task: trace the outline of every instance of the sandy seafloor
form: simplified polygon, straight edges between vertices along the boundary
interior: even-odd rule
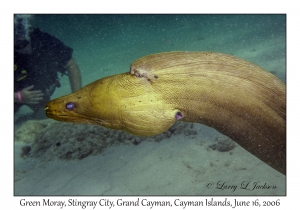
[[[61,133],[63,130],[45,129],[36,136],[40,137],[53,132],[50,146],[40,151],[38,147],[26,156],[21,157],[22,147],[31,145],[38,140],[32,137],[35,130],[40,130],[39,121],[35,121],[27,132],[15,134],[14,183],[14,195],[229,195],[286,195],[286,177],[264,163],[236,144],[230,151],[221,152],[211,146],[216,144],[216,139],[226,138],[212,128],[198,124],[190,124],[177,128],[179,132],[158,141],[146,139],[136,143],[120,139],[120,134],[117,143],[106,144],[99,153],[87,153],[79,158],[68,151],[68,136],[71,136],[70,132]],[[169,51],[214,51],[226,53],[251,61],[277,76],[285,82],[286,76],[286,28],[285,15],[98,15],[35,15],[34,25],[55,36],[74,49],[74,56],[82,72],[83,86],[99,78],[129,71],[130,64],[136,59],[148,54]],[[55,98],[70,93],[70,88],[67,77],[63,76],[60,81],[63,86],[56,90],[51,98]],[[81,141],[85,141],[85,137],[90,139],[88,146],[93,147],[93,151],[97,150],[97,141],[108,141],[94,133],[89,137],[85,136]],[[48,120],[42,123],[59,123],[63,126],[70,126],[72,132],[77,132],[71,128],[74,125]],[[29,109],[25,107],[16,115],[15,119],[26,113],[30,113]],[[252,189],[256,182],[258,186],[266,186],[261,189]],[[21,128],[21,125],[15,125],[15,131]],[[114,137],[110,137],[104,136],[114,142]],[[77,142],[75,147],[80,147],[81,142]],[[243,189],[241,185],[248,186]]]

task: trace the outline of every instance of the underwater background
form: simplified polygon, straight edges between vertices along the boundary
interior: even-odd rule
[[[96,126],[58,122],[51,119],[31,120],[15,126],[15,174],[14,191],[15,195],[286,195],[286,180],[284,176],[255,157],[225,136],[211,128],[200,124],[179,122],[166,132],[158,136],[146,138],[136,137],[121,131],[115,131]],[[129,71],[130,64],[137,59],[148,54],[171,51],[209,51],[227,53],[244,59],[256,64],[280,78],[285,84],[286,80],[286,15],[280,15],[129,15],[98,15],[34,15],[32,25],[56,37],[74,50],[73,55],[81,70],[83,86],[104,77]],[[71,90],[67,75],[60,78],[62,86],[55,91],[51,98],[56,98],[70,93]],[[255,183],[271,187],[267,189],[234,189],[229,186],[239,186],[246,182],[252,187]],[[32,111],[24,106],[15,116],[15,119]],[[208,182],[214,184],[212,188],[207,187]]]

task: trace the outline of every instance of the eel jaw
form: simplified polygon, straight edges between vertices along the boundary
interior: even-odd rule
[[[70,100],[65,100],[64,96],[61,98],[55,99],[48,102],[45,106],[44,110],[47,117],[50,118],[60,121],[66,122],[81,123],[96,124],[96,120],[86,116],[84,113],[80,113],[81,110],[77,110],[75,109],[71,110],[66,108],[66,103]],[[76,101],[75,104],[77,104]]]
[[[74,123],[83,124],[90,124],[99,125],[113,129],[120,129],[118,124],[112,124],[113,122],[105,120],[100,119],[96,117],[93,117],[88,114],[89,110],[80,108],[80,103],[77,103],[79,102],[73,100],[75,105],[75,108],[71,110],[67,108],[68,101],[71,101],[69,100],[64,97],[66,96],[49,101],[45,106],[44,110],[47,117],[58,121]]]
[[[45,107],[46,116],[49,118],[51,118],[59,121],[68,122],[80,123],[81,122],[86,121],[86,123],[91,123],[92,120],[87,118],[84,116],[74,112],[70,111],[67,112],[59,111],[56,110],[51,108],[51,107],[52,106],[47,104]]]

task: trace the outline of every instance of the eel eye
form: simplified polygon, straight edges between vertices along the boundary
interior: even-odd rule
[[[75,107],[75,104],[72,102],[68,102],[66,105],[66,109],[71,110]]]

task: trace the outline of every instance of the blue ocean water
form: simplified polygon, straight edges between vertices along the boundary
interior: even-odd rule
[[[80,15],[34,15],[32,25],[56,37],[74,50],[73,55],[79,66],[82,76],[83,85],[86,85],[98,79],[108,76],[129,71],[130,64],[137,59],[148,54],[172,51],[209,51],[227,53],[244,59],[254,63],[277,76],[285,83],[286,77],[286,15],[183,15],[130,15],[109,15],[84,14]],[[173,194],[172,188],[165,187],[166,191],[156,189],[151,191],[147,187],[143,188],[131,188],[136,190],[128,190],[125,185],[119,188],[113,184],[108,184],[107,189],[91,190],[95,194],[108,194],[112,195],[119,194],[135,194],[139,195],[148,194]],[[60,80],[62,86],[55,91],[51,98],[56,98],[70,93],[70,87],[67,76],[63,76]],[[37,189],[33,190],[31,185],[25,185],[18,181],[15,187],[16,194],[24,194],[25,190],[30,194],[40,194]],[[81,194],[80,190],[69,187],[67,191],[43,190],[41,194],[53,194],[58,195]],[[189,193],[185,186],[189,186],[185,179],[181,187],[176,187],[175,194],[193,194],[194,190]],[[116,175],[110,179],[105,177],[106,183],[120,183],[123,178]],[[281,195],[285,193],[284,186],[277,192],[263,191],[262,195]],[[282,182],[284,178],[275,173],[273,183]],[[192,160],[188,160],[184,165],[198,165]],[[161,175],[161,179],[168,183],[168,176]],[[202,138],[208,137],[205,131],[200,134]],[[61,173],[67,173],[62,163],[58,167],[64,168]],[[220,191],[210,191],[211,195],[220,193]],[[178,140],[178,145],[184,147],[184,143]],[[59,174],[59,169],[56,176],[60,179],[63,174]],[[90,189],[86,189],[82,194],[94,194],[86,192]],[[69,165],[68,170],[75,169],[75,163],[73,168]],[[130,172],[126,171],[126,176],[130,177]],[[162,147],[169,148],[165,142]],[[114,152],[118,154],[117,150],[110,152],[107,156]],[[126,152],[121,152],[125,158],[126,160]],[[35,173],[40,173],[38,166]],[[26,176],[27,183],[31,178]],[[225,195],[232,195],[227,193],[223,191]],[[143,146],[141,150],[147,150]],[[91,165],[97,163],[92,161]],[[252,192],[258,195],[259,192]],[[103,167],[108,170],[108,166]],[[218,172],[214,170],[213,174]]]
[[[74,56],[79,65],[82,72],[84,86],[98,78],[129,71],[130,64],[135,60],[143,56],[154,53],[172,51],[213,51],[231,54],[257,64],[266,70],[272,72],[285,82],[286,77],[285,64],[286,52],[286,19],[285,15],[131,15],[35,15],[35,20],[34,25],[58,38],[67,45],[74,49]],[[60,91],[66,93],[62,90],[66,85],[64,84]]]

